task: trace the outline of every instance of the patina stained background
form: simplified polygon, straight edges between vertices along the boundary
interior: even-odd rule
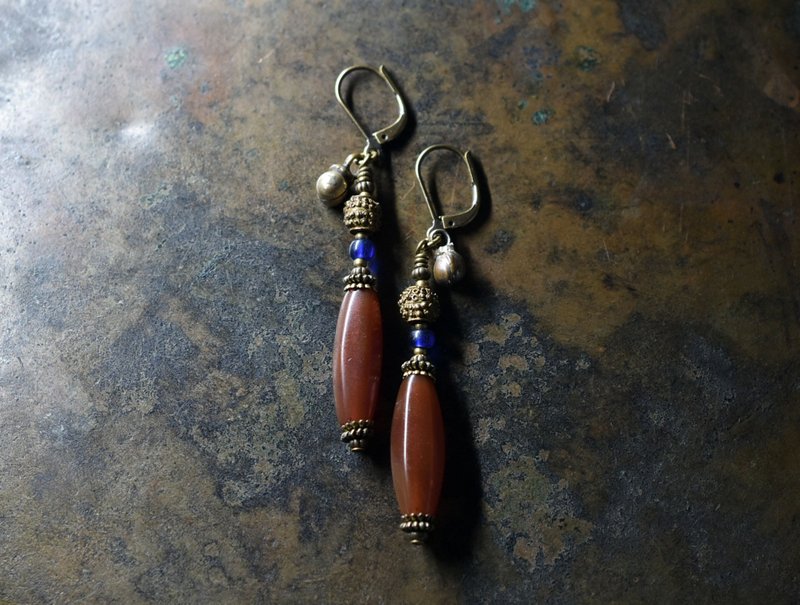
[[[0,599],[19,603],[70,602],[795,602],[800,592],[800,346],[798,206],[800,3],[793,1],[485,1],[450,3],[151,1],[101,3],[38,0],[0,5]],[[475,227],[454,235],[470,264],[470,279],[445,296],[440,357],[449,457],[440,531],[430,548],[411,548],[398,530],[384,438],[370,458],[350,454],[338,440],[330,388],[331,347],[349,240],[338,215],[314,201],[317,174],[363,144],[331,94],[339,70],[359,61],[390,66],[412,107],[416,123],[392,149],[379,186],[387,221],[380,238],[381,296],[387,321],[387,354],[382,417],[389,415],[407,345],[393,307],[427,218],[411,175],[416,152],[435,141],[473,148],[492,194]],[[393,104],[366,80],[353,91],[379,121]]]

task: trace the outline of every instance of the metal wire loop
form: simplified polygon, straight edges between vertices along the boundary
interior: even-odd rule
[[[366,145],[363,153],[369,156],[372,151],[377,155],[381,150],[381,145],[394,140],[404,128],[407,122],[407,112],[404,101],[396,84],[391,77],[385,67],[381,65],[377,68],[366,65],[355,65],[347,68],[340,73],[335,84],[335,94],[337,100],[366,140]],[[343,82],[350,73],[360,70],[367,71],[378,76],[386,83],[393,94],[398,104],[399,115],[393,123],[370,134],[358,120],[343,97],[341,91]]]
[[[449,235],[446,230],[465,226],[477,216],[480,204],[480,197],[470,150],[463,153],[455,147],[445,144],[437,144],[424,149],[418,156],[415,167],[415,173],[425,201],[429,209],[433,222],[428,231],[428,237],[435,233],[441,232],[445,234],[449,243]],[[422,177],[421,168],[424,158],[430,153],[437,150],[444,150],[454,153],[463,159],[467,167],[472,193],[471,207],[463,211],[451,214],[439,214],[438,210]]]

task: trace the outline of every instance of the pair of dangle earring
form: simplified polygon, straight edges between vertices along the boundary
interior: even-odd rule
[[[373,432],[379,394],[383,349],[383,333],[381,311],[375,287],[375,278],[368,264],[375,258],[375,243],[369,238],[380,228],[381,208],[376,198],[372,168],[381,159],[382,145],[395,139],[403,130],[407,122],[407,112],[398,88],[384,67],[352,66],[342,71],[335,83],[336,99],[367,141],[362,152],[349,155],[341,165],[333,165],[319,177],[316,186],[318,198],[329,207],[339,206],[351,192],[344,206],[343,220],[353,237],[349,250],[353,263],[351,271],[345,278],[344,295],[337,323],[333,364],[333,381],[336,412],[341,429],[341,439],[348,444],[352,451],[364,451]],[[346,77],[359,69],[378,75],[388,86],[398,102],[399,115],[391,125],[370,134],[361,125],[343,98],[341,90]]]
[[[435,382],[435,367],[428,355],[435,342],[435,335],[431,326],[439,317],[440,305],[434,285],[450,285],[462,278],[464,271],[464,260],[455,250],[448,230],[465,226],[478,215],[480,198],[470,151],[463,153],[451,146],[440,144],[426,148],[418,157],[415,168],[416,177],[433,221],[425,236],[417,245],[411,277],[415,282],[402,292],[399,301],[400,315],[409,324],[412,355],[402,366],[403,378],[394,409],[391,432],[391,465],[394,487],[401,515],[400,528],[409,534],[413,544],[422,544],[433,529],[443,481],[445,461],[444,425]],[[421,173],[422,160],[430,153],[439,150],[448,151],[462,157],[467,167],[471,185],[472,200],[469,208],[459,213],[444,215],[438,213]]]
[[[399,301],[400,313],[411,329],[412,357],[402,365],[403,376],[393,415],[391,434],[391,463],[394,487],[401,515],[401,529],[410,534],[412,543],[421,544],[432,530],[442,488],[445,460],[444,427],[435,381],[435,368],[428,354],[436,342],[432,326],[439,314],[439,301],[433,284],[450,285],[459,280],[464,273],[464,261],[454,248],[449,231],[466,225],[476,217],[479,209],[479,195],[470,151],[463,153],[449,145],[439,144],[426,148],[416,159],[415,174],[433,222],[417,246],[411,276],[415,283],[403,291]],[[384,67],[354,66],[343,71],[336,80],[335,97],[367,141],[363,152],[350,154],[341,165],[333,165],[317,180],[318,199],[330,207],[338,206],[351,194],[344,205],[344,221],[354,238],[349,249],[354,266],[345,278],[345,292],[337,322],[333,361],[334,400],[342,438],[354,452],[364,450],[373,432],[379,393],[383,352],[382,318],[373,275],[368,265],[375,256],[375,247],[370,238],[380,227],[380,206],[375,196],[372,168],[381,158],[382,145],[395,139],[406,125],[407,113],[399,90]],[[387,84],[397,100],[400,115],[390,126],[370,134],[360,125],[341,95],[342,83],[349,74],[358,70],[366,70],[378,76]],[[421,167],[425,158],[433,151],[449,151],[461,157],[467,166],[473,196],[468,210],[453,214],[440,214],[423,179]]]

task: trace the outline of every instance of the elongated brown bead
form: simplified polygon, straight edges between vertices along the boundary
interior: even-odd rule
[[[403,379],[395,406],[391,434],[391,464],[394,486],[401,515],[424,515],[435,516],[439,502],[444,471],[445,452],[443,420],[434,381],[428,376],[413,374]]]
[[[338,319],[334,349],[333,372],[334,395],[337,415],[340,425],[355,421],[374,420],[378,399],[382,362],[383,340],[381,313],[377,293],[372,289],[355,289],[345,292]]]

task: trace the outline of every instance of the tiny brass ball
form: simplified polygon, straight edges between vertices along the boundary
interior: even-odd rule
[[[348,183],[342,167],[333,164],[330,169],[322,174],[318,179],[316,185],[316,189],[319,200],[329,207],[334,207],[340,204],[346,196],[348,188]]]
[[[436,282],[443,285],[450,285],[457,282],[463,277],[465,270],[465,264],[463,258],[454,248],[452,244],[448,244],[439,248],[435,252],[435,258],[433,266],[433,275]]]

